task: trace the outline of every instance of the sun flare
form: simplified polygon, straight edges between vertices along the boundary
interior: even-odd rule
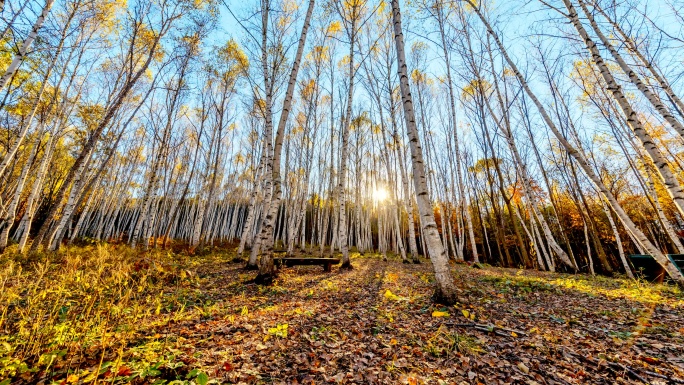
[[[373,193],[373,200],[376,202],[381,202],[385,201],[388,197],[388,193],[386,189],[382,188],[377,188]]]

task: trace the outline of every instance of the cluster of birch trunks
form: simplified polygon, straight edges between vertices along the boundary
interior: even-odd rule
[[[651,254],[675,282],[684,283],[684,277],[665,255],[684,252],[681,236],[684,223],[684,104],[677,81],[683,73],[684,8],[674,0],[663,0],[655,11],[644,2],[619,3],[600,0],[564,0],[499,3],[470,0],[421,0],[409,3],[358,0],[262,0],[231,5],[208,1],[19,0],[0,4],[0,101],[0,248],[22,253],[59,249],[63,244],[84,239],[125,243],[141,248],[166,247],[173,241],[191,246],[230,245],[241,255],[249,251],[249,266],[258,267],[260,278],[273,276],[273,247],[314,255],[341,254],[343,267],[350,267],[350,251],[396,254],[406,261],[429,256],[435,270],[440,295],[452,297],[448,259],[541,269],[632,274],[626,253]]]

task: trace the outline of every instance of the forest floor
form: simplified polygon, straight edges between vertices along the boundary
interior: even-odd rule
[[[19,383],[71,384],[86,383],[179,383],[310,384],[331,383],[386,384],[684,384],[684,293],[674,286],[611,278],[557,274],[490,267],[453,266],[461,303],[448,307],[430,302],[433,284],[429,261],[410,266],[393,259],[386,262],[376,256],[354,257],[353,270],[324,273],[321,267],[283,268],[274,286],[264,287],[248,283],[255,273],[243,270],[241,263],[232,263],[233,254],[217,252],[198,256],[185,256],[155,251],[144,255],[108,245],[68,251],[45,262],[6,259],[0,261],[0,384]]]

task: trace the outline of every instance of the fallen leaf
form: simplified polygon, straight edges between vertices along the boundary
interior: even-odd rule
[[[132,374],[133,373],[131,369],[125,366],[123,366],[119,368],[117,372],[117,376],[128,376]]]
[[[641,356],[640,358],[641,360],[650,364],[658,364],[659,362],[660,361],[656,358],[647,356]]]
[[[287,338],[288,325],[287,323],[285,324],[279,324],[274,328],[269,328],[268,331],[269,334],[277,336],[283,338]]]
[[[400,299],[400,297],[394,294],[388,289],[384,294],[384,297],[387,299],[396,301]]]

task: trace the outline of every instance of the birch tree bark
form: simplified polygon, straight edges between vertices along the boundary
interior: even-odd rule
[[[597,66],[601,75],[606,82],[607,86],[613,97],[620,107],[626,118],[628,124],[634,133],[640,140],[657,168],[658,172],[675,204],[680,213],[684,216],[684,192],[679,182],[671,169],[667,160],[663,155],[651,136],[644,128],[636,112],[631,105],[622,91],[621,87],[616,81],[607,65],[604,61],[596,45],[580,22],[578,14],[570,0],[562,0],[569,13],[567,16],[571,21],[576,30],[589,51],[594,62]]]
[[[583,0],[577,0],[592,28],[604,47],[606,48],[622,70],[628,77],[630,81],[644,96],[656,110],[675,130],[684,139],[684,126],[651,90],[631,67],[627,63],[622,56],[610,41],[603,33]],[[665,86],[664,88],[668,94],[674,94],[666,83],[649,64],[652,74],[656,75],[660,84]],[[673,100],[677,101],[676,95]]]
[[[609,16],[598,3],[594,1],[592,4],[593,8],[595,9],[610,23],[614,30],[618,32],[627,48],[637,57],[639,61],[652,75],[669,98],[678,112],[681,118],[684,118],[684,103],[678,95],[673,90],[670,83],[667,80],[662,74],[646,56],[642,53],[637,44],[621,27],[616,21],[609,17]]]
[[[54,149],[56,135],[51,132],[45,147],[43,156],[30,192],[27,200],[24,214],[20,222],[19,227],[22,231],[18,244],[18,252],[23,254],[29,237],[31,225],[35,213],[40,191],[53,153]]]
[[[629,278],[634,279],[634,276],[629,265],[625,256],[624,250],[621,238],[617,227],[610,211],[604,199],[601,199],[601,205],[607,217],[615,238],[618,249],[619,257],[621,263],[626,274]]]
[[[20,202],[21,196],[24,189],[24,186],[28,178],[29,171],[33,165],[40,143],[39,139],[32,147],[30,154],[23,167],[12,199],[6,209],[2,219],[0,234],[0,254],[4,251],[7,246],[10,229],[14,223],[17,208]],[[39,138],[42,137],[42,129],[39,133]]]
[[[57,64],[63,49],[67,32],[76,13],[76,8],[69,13],[69,14],[59,41],[52,59],[46,70],[42,80],[40,89],[36,95],[32,110],[23,125],[11,148],[5,153],[0,167],[0,177],[2,177],[22,144],[30,127],[39,107],[42,97],[48,85],[48,81],[53,70]],[[66,65],[59,78],[55,92],[55,97],[60,84],[65,77]],[[4,86],[3,80],[0,79],[0,91]],[[73,49],[66,62],[68,62],[74,52]],[[19,54],[23,60],[24,55],[20,52]],[[14,74],[15,70],[10,77]],[[53,0],[49,0],[51,3]]]
[[[444,8],[443,0],[437,0],[436,9],[442,52],[445,61],[446,73],[446,85],[448,90],[449,100],[449,110],[454,139],[454,144],[457,176],[456,181],[460,202],[458,202],[459,214],[464,214],[466,219],[466,225],[471,247],[474,263],[479,263],[479,258],[473,228],[472,217],[469,209],[463,181],[460,142],[458,134],[458,128],[456,125],[456,111],[455,100],[451,70],[451,56],[447,46],[447,40],[445,31]]]
[[[34,23],[27,37],[19,48],[17,53],[8,67],[5,71],[2,77],[0,77],[0,91],[5,87],[24,60],[29,49],[37,37],[38,33],[49,13],[54,2],[54,0],[46,0],[43,8],[40,14]],[[4,7],[0,6],[0,11]]]
[[[457,303],[456,288],[451,274],[447,257],[439,235],[432,208],[427,185],[422,150],[416,123],[407,71],[400,11],[398,0],[392,0],[393,25],[398,67],[397,69],[400,80],[400,87],[409,142],[413,169],[413,176],[418,206],[421,217],[421,222],[429,254],[433,267],[437,284],[437,290],[435,294],[435,300],[440,303],[449,304]]]
[[[87,140],[66,176],[57,194],[57,198],[47,214],[45,220],[31,246],[31,252],[37,251],[50,228],[52,222],[61,208],[65,197],[76,177],[78,171],[89,156],[92,150],[96,145],[105,129],[116,115],[133,88],[152,62],[162,39],[169,31],[174,21],[181,17],[181,13],[172,15],[163,15],[159,32],[153,34],[153,40],[144,57],[142,64],[138,67],[128,69],[132,71],[126,76],[126,80],[119,91],[117,91],[111,103],[108,107],[102,119]],[[136,52],[135,41],[140,30],[136,29],[134,35],[131,39],[126,55],[132,62]],[[140,28],[140,25],[136,24],[136,28]]]
[[[569,155],[575,159],[585,173],[609,202],[611,206],[627,229],[644,248],[667,272],[678,285],[684,287],[684,277],[678,269],[646,236],[636,225],[627,214],[614,196],[582,155],[560,132],[542,104],[532,91],[527,82],[509,56],[503,45],[479,7],[470,0],[464,0],[471,6],[487,29],[487,33],[491,36],[526,93],[534,103],[546,124]]]
[[[273,153],[273,157],[269,161],[271,175],[268,176],[273,185],[273,196],[268,204],[261,231],[259,236],[262,249],[260,255],[259,272],[254,282],[271,283],[275,275],[275,268],[273,262],[274,229],[282,195],[282,188],[280,159],[286,126],[292,105],[292,100],[309,27],[315,4],[315,0],[309,0],[307,11],[299,40],[297,49],[290,73],[288,84],[278,125]]]

